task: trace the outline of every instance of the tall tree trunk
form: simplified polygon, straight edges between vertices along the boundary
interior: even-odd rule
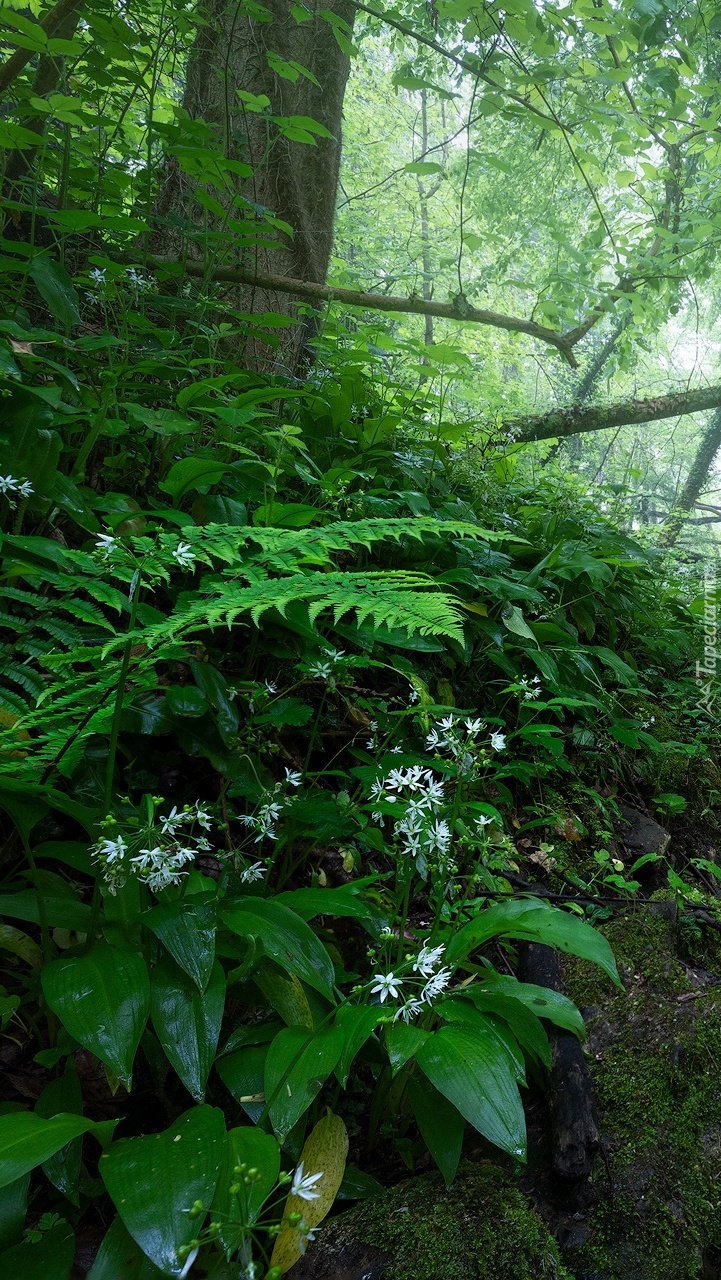
[[[342,104],[350,67],[348,37],[356,10],[349,0],[306,0],[303,7],[311,16],[300,22],[292,14],[290,0],[263,0],[270,21],[249,16],[235,0],[203,0],[201,25],[189,56],[182,106],[192,120],[209,124],[228,162],[252,166],[252,177],[232,177],[232,167],[226,166],[226,178],[235,188],[214,193],[222,208],[208,211],[207,202],[201,203],[196,178],[184,163],[182,147],[171,160],[155,208],[156,227],[150,247],[157,252],[181,249],[191,257],[212,256],[216,262],[231,262],[274,275],[324,283],[330,258],[341,151]],[[255,362],[275,371],[295,374],[313,322],[305,319],[284,332],[275,355],[255,349]],[[233,289],[232,302],[240,311],[298,317],[297,305],[290,294],[241,284]],[[309,127],[315,145],[289,137],[288,117],[304,117],[323,126],[320,136]],[[292,235],[266,221],[268,212],[292,228]],[[321,13],[340,19],[338,39],[330,20]],[[198,244],[198,230],[207,233],[206,245]],[[257,238],[249,235],[255,210]]]
[[[659,541],[662,546],[669,547],[674,545],[683,527],[686,518],[693,509],[702,493],[711,469],[721,446],[721,407],[714,414],[706,428],[682,490],[676,503],[667,517],[660,535]]]
[[[38,201],[40,208],[34,211],[33,189],[37,181],[34,165],[39,145],[10,151],[7,156],[2,184],[2,208],[7,211],[4,221],[4,235],[9,240],[50,242],[52,238],[42,217],[42,198]],[[46,55],[39,57],[32,87],[32,94],[35,99],[43,99],[55,90],[65,76],[65,58],[62,54]],[[82,0],[69,0],[57,6],[40,25],[48,29],[52,39],[72,39],[78,25]],[[42,138],[46,132],[49,116],[44,112],[23,120],[23,127]],[[55,207],[62,207],[64,199],[62,179],[54,200]],[[13,205],[26,206],[12,209]]]
[[[429,302],[433,298],[433,278],[431,265],[429,223],[429,194],[433,194],[437,188],[437,183],[432,192],[428,191],[425,183],[419,178],[417,182],[421,228],[422,266],[422,297]],[[428,147],[427,91],[424,87],[421,91],[421,118],[422,124],[421,155],[425,157]],[[425,319],[424,342],[427,347],[434,345],[434,323],[432,315],[426,314]]]

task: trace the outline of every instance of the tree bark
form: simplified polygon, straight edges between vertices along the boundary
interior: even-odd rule
[[[551,1025],[548,1029],[551,1052],[551,1066],[547,1074],[547,1092],[550,1116],[554,1172],[560,1177],[575,1182],[589,1178],[599,1143],[599,1135],[596,1122],[592,1081],[582,1048],[575,1035]],[[519,947],[520,966],[519,976],[522,980],[563,993],[564,986],[560,962],[555,952],[545,944],[523,943]]]
[[[8,210],[4,222],[4,235],[11,240],[42,242],[51,242],[40,210],[33,210],[32,188],[37,179],[33,170],[39,142],[37,146],[13,150],[7,156],[2,184],[2,206]],[[70,40],[75,33],[79,21],[82,0],[62,0],[46,17],[41,25],[51,38]],[[38,60],[31,93],[37,98],[45,98],[57,88],[65,74],[65,57],[59,54],[43,54]],[[43,139],[48,123],[48,115],[44,113],[23,121],[23,126]],[[26,205],[25,209],[7,208],[14,204]],[[62,201],[62,190],[58,196]]]
[[[297,22],[288,0],[263,0],[271,20],[249,17],[234,0],[206,0],[200,12],[203,21],[189,56],[182,106],[191,118],[210,126],[226,160],[252,166],[252,176],[234,178],[226,165],[226,191],[213,191],[224,212],[211,212],[200,202],[197,180],[183,171],[182,147],[170,160],[155,209],[156,228],[150,249],[223,262],[228,252],[253,273],[325,282],[330,257],[341,150],[342,103],[350,67],[347,36],[356,12],[349,0],[306,0],[309,19]],[[233,304],[243,312],[298,316],[290,292],[277,290],[272,283],[256,285],[245,278],[233,292]],[[269,368],[294,375],[308,336],[307,323],[287,329]],[[304,117],[320,124],[329,136],[315,136],[315,146],[283,135],[287,117]],[[330,22],[320,14],[331,12],[342,24],[339,43]],[[267,221],[268,212],[292,227],[292,235]],[[238,91],[257,96],[254,102],[238,98]],[[257,108],[264,97],[271,105]],[[219,279],[213,268],[207,276]]]
[[[543,414],[511,416],[503,419],[503,428],[508,438],[516,442],[529,442],[555,438],[564,438],[572,435],[658,420],[721,408],[721,385],[715,385],[648,399],[636,399],[605,406],[586,406],[578,404],[562,409],[555,409]]]
[[[669,512],[660,535],[659,541],[662,546],[669,547],[674,545],[690,512],[694,509],[701,494],[721,445],[721,408],[717,408],[702,437],[685,483],[678,500],[673,509]]]

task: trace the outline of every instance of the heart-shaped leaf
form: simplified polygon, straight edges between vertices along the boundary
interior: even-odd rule
[[[188,1211],[197,1200],[208,1206],[212,1202],[225,1149],[226,1135],[222,1113],[216,1108],[201,1104],[187,1112],[161,1134],[115,1141],[100,1161],[100,1171],[106,1187],[129,1233],[164,1275],[178,1276],[184,1267],[177,1251],[193,1239],[202,1225],[202,1220],[189,1218]]]
[[[56,960],[43,971],[42,984],[46,1000],[71,1035],[106,1064],[129,1090],[131,1086],[133,1060],[148,1016],[150,997],[150,985],[146,965],[138,954],[101,943],[85,956]]]

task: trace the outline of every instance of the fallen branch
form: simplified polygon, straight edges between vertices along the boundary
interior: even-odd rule
[[[202,264],[155,256],[146,260],[151,267],[178,267],[187,275],[211,279],[216,282],[252,286],[266,291],[284,293],[319,302],[337,301],[347,305],[394,313],[430,316],[456,321],[465,321],[525,334],[555,347],[572,367],[577,367],[572,347],[565,335],[531,321],[474,307],[462,295],[450,302],[444,303],[412,295],[408,297],[389,296],[248,270],[241,267],[218,267],[207,271]]]
[[[603,406],[587,406],[580,404],[535,415],[517,415],[503,419],[502,428],[508,438],[518,442],[526,442],[565,437],[601,430],[703,412],[721,407],[721,385],[716,385],[644,399],[636,399]]]

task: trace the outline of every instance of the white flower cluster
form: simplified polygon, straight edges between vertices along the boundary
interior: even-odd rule
[[[23,499],[30,497],[34,491],[33,487],[29,480],[20,480],[10,475],[5,476],[0,476],[0,494],[6,496],[12,510],[16,505],[13,499],[17,496]]]
[[[384,779],[378,779],[371,785],[370,798],[373,803],[399,804],[399,817],[395,819],[394,834],[399,841],[401,854],[413,858],[417,869],[422,875],[426,874],[429,859],[436,857],[442,863],[447,857],[451,847],[452,835],[449,825],[439,814],[445,798],[443,783],[435,779],[431,770],[419,764],[409,766],[392,769]],[[385,815],[379,811],[373,811],[372,818],[382,824]]]
[[[540,677],[535,676],[529,681],[526,677],[521,678],[518,684],[519,690],[522,694],[524,700],[533,700],[539,698],[542,692]]]
[[[407,1023],[429,1006],[448,987],[453,971],[448,967],[440,967],[445,948],[442,944],[431,948],[426,941],[422,946],[411,968],[423,980],[423,986],[417,993],[406,998],[398,1008],[394,1016],[394,1021],[401,1019]],[[378,995],[381,1005],[389,997],[394,1000],[401,999],[401,989],[406,979],[396,977],[394,972],[383,975],[375,975],[370,994]]]
[[[272,790],[266,791],[253,814],[244,815],[239,818],[241,823],[255,832],[254,843],[259,845],[264,839],[277,840],[277,824],[284,809],[291,799],[290,794],[284,794],[284,787],[294,789],[301,785],[302,773],[285,768],[285,781],[276,783]],[[261,877],[257,875],[251,878],[257,879]]]
[[[483,744],[478,741],[480,735],[486,728],[485,723],[479,719],[456,717],[450,715],[438,721],[426,737],[426,746],[429,751],[450,756],[455,763],[459,776],[468,776],[474,772]],[[497,731],[492,731],[489,740],[490,746],[495,752],[505,749],[505,736]]]
[[[324,647],[322,651],[322,657],[306,660],[300,664],[300,669],[312,678],[325,680],[331,688],[335,688],[335,678],[338,673],[347,663],[345,651],[336,649],[332,647]]]
[[[134,294],[147,293],[153,291],[157,283],[156,279],[151,275],[146,276],[141,273],[134,267],[128,267],[126,270],[128,281]]]
[[[205,834],[195,835],[192,829],[197,825],[204,832],[212,830],[212,821],[208,813],[197,803],[193,806],[185,806],[181,812],[175,806],[161,822],[159,828],[153,827],[142,834],[147,844],[131,856],[129,846],[122,833],[113,839],[104,837],[91,848],[91,857],[100,865],[107,888],[113,896],[131,875],[157,893],[171,885],[177,885],[187,872],[186,866],[195,860],[198,854],[210,851],[212,845]]]

